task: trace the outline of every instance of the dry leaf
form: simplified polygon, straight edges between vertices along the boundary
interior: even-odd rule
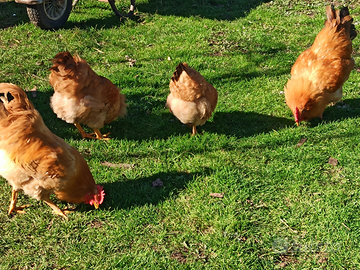
[[[120,163],[116,164],[105,161],[100,163],[101,165],[115,168],[120,168],[131,169],[135,167],[135,164],[126,164]]]
[[[224,193],[210,193],[209,195],[216,198],[223,198],[224,197]]]
[[[331,157],[330,156],[328,163],[334,166],[337,166],[338,164],[338,160]]]
[[[130,58],[128,55],[125,55],[126,60],[129,62],[129,66],[131,67],[134,66],[137,60],[135,59]]]
[[[157,178],[156,180],[152,182],[152,187],[163,187],[163,183],[160,178]]]
[[[296,147],[299,147],[303,145],[307,140],[307,138],[303,138],[298,142],[300,143],[297,143]]]

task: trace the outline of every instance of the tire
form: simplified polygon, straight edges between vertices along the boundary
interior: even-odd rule
[[[72,7],[72,0],[44,0],[43,3],[35,5],[27,5],[27,13],[30,20],[34,25],[39,27],[43,29],[52,29],[56,30],[63,26],[66,22],[70,14]]]
[[[124,14],[120,13],[116,5],[115,6],[115,1],[117,0],[108,0],[109,3],[114,13],[119,17],[132,17],[134,14],[135,4],[135,0],[131,0],[131,4],[129,12],[126,14]]]

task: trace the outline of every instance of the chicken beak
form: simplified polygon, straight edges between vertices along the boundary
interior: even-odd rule
[[[95,202],[93,203],[95,204],[93,204],[96,210],[97,209],[99,208],[99,204]]]
[[[296,125],[299,126],[299,122],[296,122]]]

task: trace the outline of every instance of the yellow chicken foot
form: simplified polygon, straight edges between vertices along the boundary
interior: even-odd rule
[[[27,204],[19,207],[16,207],[17,197],[19,192],[13,189],[12,192],[12,196],[8,212],[8,216],[9,215],[14,212],[19,214],[23,214],[26,212],[22,210],[30,205],[31,204]]]
[[[110,132],[105,134],[102,134],[99,129],[94,129],[94,132],[96,136],[96,139],[103,140],[109,140],[111,139],[107,137],[110,135]]]
[[[81,134],[81,136],[84,138],[88,138],[93,139],[95,138],[91,135],[93,134],[87,134],[83,129],[80,124],[76,123],[74,123],[74,124]]]
[[[44,198],[46,199],[42,199],[45,203],[53,209],[53,211],[55,214],[60,216],[66,219],[67,221],[68,219],[68,218],[65,213],[54,203],[48,198]],[[72,212],[67,210],[65,212],[68,213]]]

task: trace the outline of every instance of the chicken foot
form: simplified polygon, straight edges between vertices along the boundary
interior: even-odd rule
[[[8,216],[9,215],[14,212],[19,214],[23,214],[26,212],[22,210],[30,205],[31,204],[27,204],[19,207],[16,207],[16,204],[19,191],[12,189],[12,196],[8,212]]]
[[[96,136],[96,139],[105,140],[110,140],[110,138],[108,137],[110,134],[110,132],[105,134],[102,134],[99,129],[94,129],[94,132]]]
[[[85,138],[95,139],[104,140],[110,140],[110,138],[106,137],[111,133],[103,134],[101,133],[99,129],[94,129],[94,133],[89,134],[84,131],[80,124],[76,123],[74,123],[74,124],[81,134],[82,137]],[[93,136],[95,135],[96,137]]]
[[[192,129],[192,131],[191,135],[193,136],[197,134],[197,130],[195,125],[190,124],[186,124],[188,127]]]
[[[45,203],[53,209],[53,211],[55,214],[60,216],[66,219],[67,221],[68,219],[68,218],[65,213],[71,213],[71,211],[65,210],[64,211],[60,209],[57,205],[48,198],[44,198],[46,199],[42,199]]]

